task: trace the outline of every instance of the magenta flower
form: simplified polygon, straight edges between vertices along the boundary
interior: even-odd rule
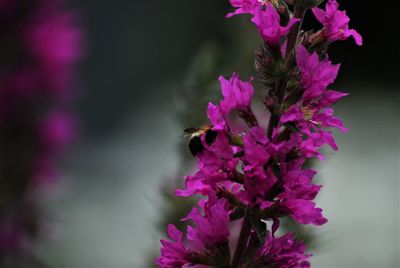
[[[260,248],[255,257],[255,262],[257,267],[268,267],[291,268],[310,268],[310,263],[306,260],[312,255],[308,254],[305,254],[305,246],[303,242],[295,242],[293,234],[287,234],[281,237],[275,238],[270,235],[266,238],[265,244]]]
[[[253,87],[251,83],[252,79],[248,82],[240,81],[238,74],[234,73],[230,79],[228,80],[221,76],[219,80],[221,84],[222,94],[224,98],[220,104],[221,111],[226,115],[233,109],[244,110],[248,109],[251,104],[251,100],[253,96],[254,92]]]
[[[244,186],[245,192],[241,194],[251,202],[244,202],[253,206],[264,208],[271,208],[276,211],[276,217],[281,214],[288,215],[297,221],[302,224],[309,224],[322,225],[327,221],[322,215],[322,210],[316,207],[312,201],[318,193],[321,187],[311,183],[312,179],[316,172],[311,170],[303,170],[304,159],[300,159],[296,161],[286,163],[282,162],[280,166],[281,180],[281,186],[283,190],[274,201],[263,199],[273,186],[278,181],[276,177],[270,169],[258,168],[256,173],[252,170],[250,177],[245,178]],[[256,166],[265,166],[266,158]],[[257,159],[252,161],[257,164]],[[260,151],[258,154],[262,154]]]
[[[282,123],[291,122],[296,122],[301,129],[306,133],[310,133],[310,129],[314,130],[320,127],[333,127],[338,129],[343,132],[347,132],[347,128],[345,128],[342,121],[338,118],[333,116],[333,112],[334,112],[332,108],[321,107],[318,102],[317,103],[313,103],[307,106],[293,106],[283,115],[282,119]]]
[[[258,0],[229,0],[230,3],[233,7],[238,8],[233,12],[228,14],[226,17],[229,18],[236,15],[243,14],[253,14],[257,11],[255,10],[261,9],[262,5],[262,2]]]
[[[161,240],[162,245],[161,252],[161,256],[157,258],[156,262],[160,267],[167,268],[178,268],[182,267],[186,264],[191,262],[191,253],[186,247],[183,242],[183,233],[177,229],[174,225],[170,224],[167,229],[167,236],[173,241],[165,240]]]
[[[265,199],[266,192],[267,194],[278,180],[271,170],[266,171],[268,172],[263,173],[259,172],[258,174],[245,177],[243,187],[244,187],[242,192],[238,192],[237,194],[240,200],[251,207],[257,208],[264,209],[270,208],[275,203],[270,200]]]
[[[354,39],[357,45],[362,46],[363,42],[362,36],[355,30],[349,28],[349,24],[350,18],[346,15],[346,11],[339,11],[339,5],[336,0],[328,0],[326,7],[326,11],[319,8],[313,8],[312,10],[315,16],[319,22],[323,24],[324,27],[322,31],[323,36],[330,42],[333,42],[339,40],[345,40],[352,36]]]
[[[207,113],[207,115],[212,125],[213,130],[218,131],[224,131],[226,128],[227,127],[225,119],[222,111],[220,107],[215,105],[211,103],[209,103]]]
[[[244,146],[245,152],[244,158],[245,162],[245,171],[247,171],[258,168],[263,168],[264,165],[269,159],[272,155],[268,150],[266,145],[268,145],[268,141],[266,135],[260,136],[255,136],[248,134],[243,137]],[[259,131],[262,128],[256,127],[252,129],[256,134],[260,134]]]
[[[284,191],[277,196],[281,201],[277,203],[278,209],[281,213],[287,214],[297,221],[302,224],[324,225],[328,220],[322,216],[322,209],[316,207],[314,202],[311,201],[317,196],[321,186],[312,184],[311,182],[316,172],[316,171],[308,169],[302,169],[305,159],[299,159],[294,161],[281,163],[282,185]]]
[[[276,142],[278,131],[271,137],[271,141],[266,135],[266,131],[261,127],[257,126],[258,127],[252,127],[246,134],[242,136],[244,149],[245,153],[243,158],[244,168],[245,171],[249,171],[257,167],[262,167],[272,158],[276,156],[280,153],[284,151],[283,147],[288,143],[286,142]]]
[[[283,213],[286,213],[299,223],[304,224],[311,224],[319,226],[324,224],[328,221],[322,214],[322,209],[316,207],[315,203],[308,200],[302,199],[287,199],[282,202],[280,209]]]
[[[319,97],[323,93],[327,86],[334,82],[337,76],[341,64],[334,65],[327,59],[320,61],[317,53],[309,54],[307,50],[304,46],[299,46],[297,49],[296,59],[298,67],[301,73],[301,84],[304,89],[304,98],[306,102],[314,98]]]
[[[296,23],[300,21],[299,19],[295,18],[291,18],[286,26],[281,26],[281,22],[280,15],[272,5],[273,4],[267,3],[265,9],[266,10],[257,9],[251,21],[255,24],[260,34],[266,43],[272,47],[277,48],[282,37],[288,34],[292,26]]]
[[[167,234],[172,241],[166,240],[160,240],[163,246],[161,249],[161,256],[155,261],[161,268],[202,267],[213,267],[225,261],[226,257],[225,254],[229,254],[229,246],[228,244],[230,233],[228,226],[229,220],[229,213],[226,209],[225,201],[212,198],[208,202],[204,203],[200,202],[204,214],[198,208],[194,208],[184,220],[189,220],[193,222],[196,227],[188,226],[186,235],[187,241],[186,246],[183,240],[183,234],[172,225],[168,226]]]
[[[320,149],[326,144],[328,144],[332,149],[336,151],[338,150],[338,146],[333,136],[332,132],[327,131],[323,130],[318,130],[318,131],[314,133],[308,134],[305,140],[304,139],[299,142],[300,146],[299,147],[299,153],[305,157],[310,158],[314,157],[315,156],[319,158],[321,160],[325,160],[325,156],[319,152],[319,148]]]
[[[204,216],[197,207],[192,209],[192,210],[185,219],[188,220],[192,220],[197,227],[188,226],[187,233],[187,238],[191,243],[194,248],[199,248],[203,249],[213,247],[217,247],[221,245],[227,245],[230,233],[228,226],[229,220],[229,214],[225,207],[225,201],[218,199],[214,204],[209,201],[203,206]]]
[[[209,145],[203,140],[204,148],[206,149],[197,156],[197,161],[199,169],[194,175],[186,177],[186,190],[177,189],[176,194],[180,196],[190,196],[194,194],[200,194],[208,196],[211,190],[216,191],[219,186],[229,186],[229,182],[227,180],[230,176],[234,176],[238,160],[233,157],[233,149],[230,145],[227,138],[224,133],[219,133],[216,138],[213,144]]]
[[[332,109],[328,108],[330,106],[334,104],[342,98],[349,94],[341,92],[330,90],[326,90],[319,98],[306,106],[293,105],[288,111],[282,118],[282,121],[286,122],[289,121],[298,121],[306,119],[307,121],[312,123],[314,126],[319,124],[325,127],[335,127],[344,132],[347,131],[339,121],[339,120],[331,117],[333,112]]]
[[[315,170],[307,169],[302,169],[305,159],[299,159],[286,163],[282,162],[281,166],[282,180],[283,187],[285,190],[286,196],[290,196],[292,198],[309,200],[313,200],[317,195],[322,186],[310,183],[317,172]]]
[[[325,159],[318,151],[323,145],[328,144],[332,149],[337,150],[338,148],[331,132],[324,129],[325,128],[336,128],[343,132],[347,132],[347,128],[345,128],[343,122],[338,118],[333,115],[333,109],[329,107],[348,94],[331,90],[326,90],[320,98],[306,105],[303,103],[298,103],[292,106],[282,115],[281,120],[282,125],[288,122],[295,123],[300,130],[300,135],[306,134],[306,139],[300,141],[303,154],[307,157],[311,157],[315,155],[322,159]]]

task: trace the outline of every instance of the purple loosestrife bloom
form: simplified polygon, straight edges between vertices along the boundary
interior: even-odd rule
[[[244,158],[245,162],[244,166],[244,170],[247,171],[253,170],[259,168],[263,168],[264,165],[269,159],[273,154],[267,150],[269,143],[267,138],[264,133],[264,135],[254,136],[250,134],[246,134],[243,138],[245,153]],[[252,132],[258,134],[262,130],[259,126],[254,128],[252,128]]]
[[[284,199],[280,205],[279,203],[279,210],[283,213],[287,214],[293,218],[293,219],[302,224],[311,224],[319,226],[325,224],[327,221],[327,219],[323,217],[321,208],[317,208],[315,203],[309,200],[291,198],[290,195],[283,194],[280,198]]]
[[[303,242],[295,242],[293,234],[287,234],[279,238],[275,238],[269,235],[265,241],[265,244],[260,248],[255,257],[255,262],[257,267],[268,267],[291,268],[310,268],[310,263],[306,260],[312,255],[308,254],[305,254],[305,246]]]
[[[191,262],[191,252],[188,250],[183,241],[183,233],[177,229],[174,225],[170,224],[167,229],[167,236],[173,241],[165,240],[161,240],[162,245],[161,252],[161,256],[157,258],[156,262],[160,267],[167,268],[178,268],[182,267],[186,264]]]
[[[325,160],[325,156],[319,152],[322,147],[327,144],[334,150],[338,150],[338,146],[333,136],[333,133],[328,131],[322,130],[318,130],[318,131],[307,135],[305,139],[300,137],[302,135],[295,134],[293,135],[297,135],[299,139],[299,153],[303,156],[309,158],[316,156],[321,160]]]
[[[228,186],[231,184],[227,180],[229,177],[234,176],[238,160],[233,157],[233,149],[229,143],[225,133],[219,133],[216,138],[214,144],[210,145],[203,141],[205,148],[206,149],[197,156],[197,161],[199,169],[194,175],[186,177],[186,190],[177,189],[176,194],[180,196],[190,196],[194,194],[201,194],[207,196],[211,190],[215,190],[220,186]]]
[[[189,220],[193,222],[196,227],[188,226],[186,235],[187,241],[183,241],[183,234],[172,225],[168,226],[167,234],[172,241],[166,240],[160,240],[163,246],[161,250],[161,256],[155,261],[160,267],[167,268],[196,267],[211,267],[211,264],[218,265],[223,255],[230,251],[228,245],[230,233],[228,226],[229,220],[229,212],[226,208],[226,202],[222,200],[211,197],[208,202],[199,202],[200,207],[202,207],[203,213],[197,208],[193,208],[192,210],[184,220]],[[196,264],[204,264],[199,266],[193,266]],[[210,263],[210,266],[204,265]]]
[[[272,187],[277,181],[276,177],[270,169],[264,173],[260,173],[256,175],[248,175],[244,178],[243,191],[237,193],[240,200],[244,203],[252,207],[263,209],[270,208],[274,203],[269,200],[265,200],[265,195]]]
[[[299,159],[286,163],[282,162],[281,165],[282,180],[283,186],[287,195],[292,197],[297,198],[308,200],[312,200],[315,198],[322,186],[310,183],[317,172],[315,170],[307,169],[302,169],[305,159]]]
[[[292,26],[296,23],[300,21],[299,19],[295,18],[291,18],[286,26],[281,26],[281,21],[280,16],[274,7],[269,3],[267,3],[265,9],[266,10],[257,9],[251,21],[255,24],[261,36],[267,44],[274,48],[278,48],[279,43],[282,37],[288,34]]]
[[[349,28],[349,24],[350,18],[346,15],[346,11],[339,11],[339,5],[336,0],[328,0],[325,11],[319,8],[313,8],[312,10],[315,16],[319,22],[323,24],[324,28],[323,27],[322,33],[323,37],[327,39],[330,43],[339,40],[345,40],[352,36],[354,39],[357,45],[362,46],[363,42],[362,36],[355,30]]]
[[[260,168],[262,169],[267,162],[272,158],[276,156],[280,151],[282,146],[284,146],[285,142],[279,143],[275,143],[274,140],[276,137],[276,135],[271,138],[271,142],[267,137],[264,129],[258,126],[257,126],[250,129],[243,137],[243,144],[245,151],[243,159],[244,167],[244,171],[251,171]]]
[[[222,94],[224,98],[220,103],[220,107],[222,112],[226,115],[233,109],[244,110],[248,109],[251,104],[251,100],[253,96],[254,92],[253,87],[251,83],[252,79],[248,82],[241,81],[238,74],[234,73],[230,79],[228,80],[221,76],[219,80],[221,84]]]
[[[303,103],[298,103],[292,106],[285,112],[281,118],[281,123],[293,122],[298,126],[302,134],[306,134],[307,138],[305,141],[301,141],[303,149],[307,151],[306,156],[309,157],[315,155],[322,159],[325,159],[316,151],[325,144],[327,144],[333,149],[337,151],[338,147],[331,132],[325,130],[324,128],[336,128],[343,132],[347,132],[347,128],[345,128],[343,123],[338,117],[333,116],[334,110],[329,107],[348,94],[331,90],[327,90],[317,99],[307,105]]]
[[[245,135],[244,140],[245,155],[244,160],[245,166],[244,170],[249,177],[245,177],[244,185],[245,193],[243,194],[248,200],[247,204],[254,206],[258,206],[262,208],[274,207],[280,213],[289,215],[297,221],[303,224],[309,224],[322,225],[327,221],[322,215],[322,210],[315,207],[315,203],[311,202],[317,195],[321,187],[311,184],[311,181],[316,172],[311,170],[301,170],[304,163],[304,159],[300,159],[292,162],[287,162],[283,161],[280,166],[281,182],[284,191],[278,195],[276,200],[264,200],[265,193],[268,193],[271,188],[278,180],[270,168],[266,169],[265,165],[272,155],[276,155],[277,151],[270,149],[270,153],[265,152],[268,147],[263,146],[254,142],[248,145],[247,139],[251,141],[251,135]],[[253,163],[253,165],[249,167],[246,166],[246,162]],[[251,152],[251,157],[246,156],[247,151]],[[272,148],[276,149],[283,145],[278,146]]]
[[[222,200],[215,200],[215,202],[208,201],[203,207],[204,215],[203,215],[198,208],[193,208],[186,218],[186,220],[192,220],[197,227],[188,226],[187,231],[187,238],[191,243],[194,248],[206,249],[215,246],[227,244],[229,238],[230,232],[228,227],[229,219],[229,214],[225,207],[227,203]]]
[[[334,82],[337,76],[340,66],[340,64],[334,65],[327,59],[320,61],[317,53],[309,54],[307,50],[304,46],[300,46],[297,48],[296,61],[299,69],[301,73],[301,84],[304,89],[304,98],[305,102],[308,102],[315,98],[321,96],[327,86]]]
[[[238,8],[233,12],[228,14],[226,17],[229,18],[236,15],[243,14],[253,14],[257,11],[255,10],[261,9],[262,6],[262,2],[259,0],[229,0],[230,3],[233,7]]]
[[[225,120],[224,115],[220,106],[215,105],[211,103],[209,103],[207,113],[207,115],[212,125],[213,130],[218,131],[222,131],[226,130],[227,125]]]
[[[315,130],[320,127],[333,127],[338,129],[343,132],[347,132],[347,128],[345,128],[343,122],[338,118],[333,116],[334,110],[328,106],[330,106],[340,99],[348,95],[349,94],[330,90],[326,90],[323,94],[319,99],[307,105],[300,103],[297,104],[288,109],[284,114],[281,119],[282,123],[291,122],[296,122],[302,131],[308,134],[313,132],[309,130]],[[334,101],[332,102],[333,99],[327,99],[336,96]]]

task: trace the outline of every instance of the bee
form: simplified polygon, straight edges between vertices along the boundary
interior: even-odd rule
[[[196,156],[204,150],[204,148],[201,137],[205,134],[205,140],[208,145],[211,145],[215,140],[218,134],[216,131],[213,131],[211,126],[203,126],[205,127],[197,128],[189,128],[184,130],[184,135],[182,136],[190,138],[189,139],[188,146],[188,148],[190,152],[193,156]]]

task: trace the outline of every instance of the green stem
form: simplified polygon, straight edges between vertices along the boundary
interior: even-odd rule
[[[237,246],[231,264],[231,268],[240,268],[241,266],[242,260],[245,254],[248,250],[248,246],[252,228],[252,216],[250,212],[250,209],[247,205],[245,212],[243,223],[240,233]],[[277,102],[271,115],[268,128],[267,136],[271,139],[274,127],[276,127],[279,123],[282,105],[285,96],[287,84],[287,78],[283,77],[276,82],[274,90]],[[293,26],[288,36],[287,47],[285,58],[287,67],[291,64],[291,60],[294,54],[294,50],[306,10],[305,8],[295,7],[294,11],[294,15],[296,18],[300,18],[300,22]],[[250,127],[258,125],[258,123],[252,111],[247,111],[239,113],[239,115],[244,118]]]
[[[248,242],[251,232],[251,216],[249,212],[249,208],[247,207],[246,209],[244,218],[243,223],[239,237],[238,242],[233,259],[231,264],[231,268],[240,268],[241,263],[244,253],[247,249]]]
[[[238,110],[238,112],[239,116],[243,118],[243,119],[250,128],[253,127],[258,126],[259,124],[255,115],[251,108],[249,108],[245,110]]]
[[[294,48],[295,48],[298,36],[301,30],[302,25],[304,18],[305,12],[306,14],[307,9],[303,7],[295,7],[294,10],[294,17],[300,19],[300,21],[294,25],[292,26],[291,30],[288,35],[286,51],[286,55],[285,56],[287,60],[287,64],[291,59],[294,54]]]
[[[286,66],[285,68],[287,72],[292,68],[288,67],[292,64],[292,60],[295,53],[295,49],[298,37],[300,33],[305,13],[307,9],[302,7],[294,7],[294,17],[300,19],[299,22],[292,26],[291,30],[288,35],[287,42],[285,61]],[[267,135],[270,140],[273,134],[273,129],[278,126],[280,119],[282,111],[282,107],[284,100],[286,91],[287,83],[287,78],[286,76],[279,79],[275,84],[275,89],[274,89],[276,104],[275,102],[273,112],[271,115],[270,121],[268,126]]]

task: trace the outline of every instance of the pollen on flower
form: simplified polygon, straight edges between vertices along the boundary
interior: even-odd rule
[[[267,3],[271,3],[274,7],[278,7],[280,6],[279,1],[280,0],[258,0],[262,5],[266,5]]]
[[[304,118],[306,121],[310,121],[313,117],[314,116],[314,112],[308,107],[305,106],[301,108],[301,110],[304,116]]]

